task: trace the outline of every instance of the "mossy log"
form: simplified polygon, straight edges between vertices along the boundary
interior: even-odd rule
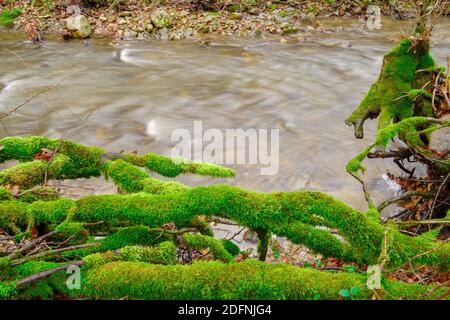
[[[310,300],[315,296],[322,300],[331,299],[342,299],[338,292],[343,289],[359,288],[358,293],[352,299],[372,299],[375,292],[366,287],[367,278],[365,274],[328,271],[321,271],[284,264],[269,264],[254,260],[249,260],[242,262],[225,264],[217,262],[196,262],[190,265],[159,265],[142,262],[120,261],[102,263],[83,266],[81,273],[81,289],[68,290],[65,284],[66,279],[63,272],[55,273],[48,278],[36,283],[31,283],[21,289],[20,294],[13,282],[0,282],[0,298],[2,292],[10,297],[51,298],[50,292],[57,290],[72,298],[117,299],[127,298],[132,299],[174,300],[179,299],[289,299]],[[382,279],[382,289],[377,292],[379,298],[396,300],[416,299],[421,296],[430,300],[443,293],[445,287],[430,293],[432,287]],[[25,276],[57,266],[58,264],[42,262],[36,262],[24,265],[16,271],[16,275]]]
[[[83,222],[108,221],[113,219],[126,220],[132,224],[156,227],[172,222],[179,223],[186,223],[198,215],[222,217],[236,221],[240,224],[255,230],[265,230],[281,236],[285,236],[295,243],[304,244],[313,250],[327,256],[338,257],[348,261],[355,260],[365,263],[377,263],[384,234],[384,226],[370,215],[361,213],[323,193],[310,191],[262,194],[224,185],[193,188],[181,193],[169,194],[154,194],[140,193],[128,195],[112,195],[90,196],[77,200],[63,199],[48,202],[40,201],[29,204],[16,201],[0,201],[0,226],[7,228],[11,220],[17,225],[25,227],[29,224],[51,223],[58,224],[67,220]],[[421,237],[411,238],[396,231],[392,234],[395,240],[391,253],[391,265],[400,265],[417,256],[414,262],[420,263],[449,266],[450,244],[437,243]],[[340,241],[328,231],[315,228],[318,223],[316,217],[322,218],[323,225],[337,229],[347,242]]]

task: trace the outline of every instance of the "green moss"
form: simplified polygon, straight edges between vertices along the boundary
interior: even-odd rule
[[[240,248],[235,244],[231,241],[227,239],[222,239],[221,242],[224,247],[233,257],[239,254],[240,252]]]
[[[372,119],[380,116],[378,124],[379,130],[389,125],[392,121],[396,122],[414,116],[414,110],[412,100],[400,97],[409,93],[411,97],[420,92],[428,97],[424,90],[420,89],[424,83],[421,77],[417,75],[416,70],[423,68],[433,68],[435,64],[433,59],[427,50],[411,50],[411,40],[405,39],[393,48],[385,55],[381,72],[378,80],[373,84],[365,97],[361,102],[359,106],[349,117],[346,121],[347,125],[355,125],[355,135],[358,139],[363,137],[363,123],[368,118]],[[411,91],[414,89],[419,89],[421,90],[417,91]]]
[[[107,173],[107,177],[111,178],[116,185],[122,190],[131,193],[142,191],[144,187],[143,180],[149,178],[148,174],[141,170],[135,166],[123,160],[117,160],[113,161],[108,161],[105,165],[104,169]]]
[[[65,242],[69,245],[74,245],[78,244],[85,243],[88,238],[89,234],[85,227],[83,223],[75,222],[65,222],[57,226],[55,230],[60,232],[54,237],[56,241]]]
[[[20,201],[30,203],[38,201],[51,201],[59,199],[59,192],[53,188],[51,187],[46,186],[44,187],[35,187],[29,190],[22,191],[20,197],[17,199],[20,200]]]
[[[93,147],[86,147],[68,140],[51,139],[42,137],[7,137],[1,139],[0,162],[11,160],[17,160],[25,162],[0,172],[0,185],[18,186],[24,189],[28,189],[43,182],[47,179],[67,179],[86,178],[98,176],[104,171],[106,176],[111,175],[115,182],[129,192],[136,192],[145,189],[149,192],[165,192],[164,187],[170,192],[183,188],[181,184],[174,182],[167,182],[167,186],[162,186],[159,180],[149,178],[143,171],[139,171],[132,166],[126,166],[124,161],[138,166],[142,166],[167,177],[174,177],[182,173],[188,173],[216,177],[233,177],[235,174],[233,170],[212,164],[204,163],[193,163],[185,161],[178,161],[162,156],[150,153],[142,156],[134,155],[128,155],[120,156],[123,160],[110,161],[105,164],[104,158],[110,157],[102,149]],[[48,153],[56,153],[48,161],[34,160],[37,155],[38,157],[43,149]],[[145,177],[149,179],[144,182]],[[134,177],[138,181],[133,181]]]
[[[188,248],[191,249],[201,250],[204,249],[209,249],[215,260],[220,260],[224,262],[230,262],[234,260],[232,255],[226,250],[221,241],[211,237],[203,235],[195,234],[185,234],[183,237],[185,241]]]
[[[116,232],[99,241],[99,245],[95,247],[68,252],[63,254],[66,258],[81,257],[98,252],[117,250],[126,246],[149,246],[156,245],[162,242],[170,241],[174,242],[175,240],[173,235],[156,231],[151,231],[149,227],[138,225],[130,227],[123,228]]]
[[[206,221],[205,217],[199,216],[197,216],[185,223],[178,224],[177,227],[180,228],[188,227],[197,229],[199,233],[200,233],[206,236],[213,237],[214,233],[212,229],[210,224]]]
[[[17,294],[17,291],[15,286],[15,282],[11,281],[0,281],[0,300],[4,300],[9,299]]]
[[[196,163],[181,159],[173,159],[157,154],[150,153],[142,156],[134,155],[128,155],[123,158],[126,161],[138,166],[145,167],[165,177],[175,177],[183,173],[190,173],[204,176],[219,177],[235,177],[235,172],[231,169],[208,163]]]
[[[20,8],[15,8],[8,10],[9,9],[4,9],[0,15],[0,25],[3,26],[9,27],[12,26],[14,19],[21,15],[22,13],[22,9]]]
[[[70,212],[73,221],[88,222],[123,220],[135,225],[145,225],[149,227],[157,227],[173,221],[177,225],[188,224],[195,216],[217,216],[233,220],[254,230],[263,230],[287,237],[295,243],[308,245],[315,251],[325,255],[348,259],[352,258],[365,263],[377,262],[385,228],[377,221],[347,206],[338,200],[319,192],[292,192],[265,194],[247,191],[234,186],[216,185],[214,186],[193,188],[181,193],[171,194],[151,194],[141,193],[122,196],[116,195],[88,196],[76,201],[65,199],[47,202],[40,201],[30,204],[26,207],[20,206],[18,216],[28,213],[31,218],[42,223],[61,223]],[[317,217],[323,218],[323,225],[338,229],[342,237],[347,241],[348,245],[340,242],[327,231],[313,228],[317,223]],[[391,259],[392,263],[397,264],[403,262],[410,256],[399,252],[398,259]],[[432,252],[423,258],[436,257],[449,247],[444,246],[439,250]],[[413,241],[418,247],[407,244],[413,252],[419,253],[423,245]],[[315,237],[322,240],[314,241]],[[8,211],[4,216],[10,216]]]
[[[268,264],[256,261],[246,261],[241,263],[224,264],[213,262],[197,262],[191,265],[158,266],[144,263],[122,262],[109,263],[89,271],[86,276],[86,282],[83,290],[90,298],[105,299],[119,299],[126,296],[130,299],[165,299],[169,300],[182,299],[288,299],[296,300],[308,298],[311,291],[319,293],[321,299],[340,299],[339,292],[342,288],[360,287],[359,299],[369,299],[373,294],[365,285],[366,279],[364,275],[348,273],[322,272],[309,268],[300,268],[295,266],[283,264]],[[413,285],[388,280],[384,280],[386,290],[385,299],[416,299],[427,290],[427,286]]]
[[[101,253],[94,253],[83,258],[84,263],[84,267],[88,269],[95,268],[106,263],[116,261],[124,261],[143,262],[155,264],[161,264],[165,265],[176,264],[178,260],[177,256],[176,247],[173,242],[163,242],[154,247],[134,246],[126,246],[116,251],[109,251]]]
[[[0,227],[7,230],[10,230],[10,224],[14,224],[20,227],[26,226],[28,222],[27,212],[28,208],[28,204],[16,201],[9,200],[7,201],[0,201]]]
[[[365,159],[375,146],[383,148],[387,147],[390,141],[397,136],[403,137],[403,140],[407,142],[410,147],[421,147],[425,145],[417,129],[429,124],[429,122],[426,117],[412,117],[403,120],[397,123],[388,125],[381,129],[379,129],[376,135],[375,141],[366,148],[359,154],[347,163],[346,170],[349,172],[357,173],[360,169],[364,173],[365,170],[361,162]],[[438,129],[445,126],[449,126],[450,122],[441,126],[431,125],[427,129],[419,131],[422,134],[427,134]]]
[[[12,196],[10,192],[7,190],[3,188],[0,188],[0,201],[8,200],[12,200]]]

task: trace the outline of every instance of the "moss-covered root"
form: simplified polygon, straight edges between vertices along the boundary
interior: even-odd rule
[[[357,174],[359,170],[364,173],[365,169],[362,165],[362,161],[367,157],[374,147],[384,148],[388,146],[389,142],[397,136],[402,138],[407,143],[410,148],[421,148],[423,145],[420,134],[428,134],[441,128],[450,126],[450,121],[446,121],[428,117],[410,117],[397,123],[388,125],[383,128],[378,130],[374,141],[359,154],[348,162],[346,169],[347,171]],[[442,169],[443,171],[450,170],[450,161],[438,159],[436,162],[437,167]],[[427,129],[419,131],[417,130],[425,126],[429,126]],[[428,150],[421,150],[417,152],[431,152]]]
[[[412,89],[420,89],[424,84],[424,77],[417,74],[416,70],[433,70],[436,68],[435,63],[429,52],[427,43],[413,47],[410,39],[404,39],[384,56],[383,65],[379,78],[371,87],[367,94],[358,107],[346,120],[346,124],[350,125],[354,125],[356,138],[363,138],[363,124],[366,119],[373,119],[381,115],[377,126],[380,130],[394,121],[400,120],[414,116],[413,100],[415,96],[410,94]],[[428,109],[428,114],[416,114],[419,116],[432,116],[432,110]]]
[[[374,294],[365,286],[366,276],[357,274],[326,272],[280,264],[268,264],[257,261],[246,261],[241,263],[223,264],[216,262],[197,262],[191,265],[160,266],[142,263],[122,262],[109,263],[88,271],[82,291],[90,297],[100,299],[119,299],[126,296],[130,299],[232,299],[309,299],[318,293],[321,299],[340,299],[339,291],[357,286],[361,289],[355,299],[369,299]],[[388,280],[384,280],[383,284],[385,291],[382,297],[386,299],[416,299],[428,289],[424,286],[408,284]],[[435,295],[443,291],[439,290]]]
[[[219,260],[223,262],[229,262],[234,261],[233,257],[226,249],[221,241],[211,237],[203,235],[193,234],[185,234],[183,237],[187,247],[190,249],[200,250],[204,249],[208,249],[213,256],[215,260]]]

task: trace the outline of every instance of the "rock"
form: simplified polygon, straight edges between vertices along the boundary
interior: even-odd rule
[[[119,17],[128,17],[132,15],[132,13],[128,11],[124,11],[120,13],[119,12]]]
[[[152,23],[151,22],[147,23],[147,24],[145,28],[146,31],[150,33],[154,30],[154,27]]]
[[[108,20],[105,15],[101,14],[99,17],[99,20],[102,22],[107,22]]]
[[[169,28],[171,24],[169,15],[168,15],[166,11],[162,10],[157,10],[151,13],[151,20],[154,26],[158,28]]]
[[[189,37],[191,37],[193,34],[193,30],[192,28],[188,28],[185,32],[184,30],[183,36],[184,38]]]
[[[126,25],[127,23],[126,19],[122,19],[124,18],[120,19],[119,19],[117,23],[120,25]]]
[[[109,23],[112,23],[116,21],[116,16],[112,15],[107,18]]]
[[[434,131],[430,134],[430,141],[429,145],[432,150],[440,152],[440,153],[445,155],[444,159],[450,159],[450,127],[445,127],[438,130]],[[439,119],[442,119],[440,120],[450,121],[450,114],[448,114]]]
[[[304,18],[303,21],[308,24],[310,25],[314,25],[316,21],[316,16],[313,12],[309,12]]]
[[[257,37],[261,35],[262,33],[261,29],[257,28],[253,30],[250,35],[251,36]]]
[[[132,31],[127,30],[123,32],[123,39],[126,40],[131,40],[133,38],[131,32]]]
[[[161,40],[168,40],[169,38],[169,33],[167,29],[165,28],[161,28],[163,29],[159,30],[159,36]]]
[[[357,7],[353,9],[353,13],[356,14],[360,14],[362,12],[362,8],[361,7]]]
[[[80,38],[82,39],[87,38],[91,35],[92,31],[91,25],[86,17],[82,15],[78,15],[76,16],[72,16],[66,19],[66,25],[67,29],[71,32],[73,38]]]
[[[236,21],[238,20],[242,20],[243,16],[243,14],[238,12],[232,12],[230,15],[230,17],[231,19]]]
[[[134,26],[132,29],[133,31],[137,33],[141,33],[145,31],[145,29],[140,26]]]

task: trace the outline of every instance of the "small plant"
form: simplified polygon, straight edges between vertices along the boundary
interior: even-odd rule
[[[8,27],[12,26],[14,19],[18,17],[18,16],[22,14],[22,9],[20,8],[14,8],[10,10],[5,10],[1,13],[0,18],[0,25]]]
[[[342,289],[339,291],[339,295],[345,300],[357,300],[358,297],[360,292],[360,288],[357,286],[355,286],[350,289],[351,290],[346,289]]]
[[[281,245],[278,240],[274,240],[271,247],[272,252],[275,259],[278,260],[281,256]]]
[[[279,16],[285,18],[283,17],[288,17],[290,15],[289,12],[285,11],[281,11],[280,13],[279,11]]]
[[[317,290],[313,289],[308,289],[308,290],[305,297],[306,300],[319,300],[320,298],[320,294]]]

